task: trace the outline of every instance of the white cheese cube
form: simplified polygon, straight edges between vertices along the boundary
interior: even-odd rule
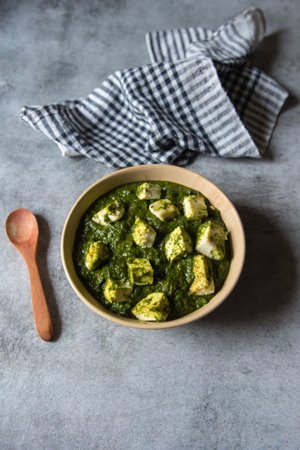
[[[88,269],[93,270],[97,268],[98,268],[102,261],[104,261],[109,258],[109,251],[106,245],[104,244],[100,241],[95,241],[90,244],[88,251],[85,258],[85,264]]]
[[[156,236],[156,232],[152,226],[143,221],[139,218],[136,218],[133,229],[133,239],[136,244],[144,248],[151,248],[153,245]]]
[[[179,226],[173,230],[170,234],[166,241],[165,246],[165,252],[166,256],[169,261],[173,261],[180,258],[185,256],[193,251],[192,241],[190,237],[183,227]]]
[[[189,195],[184,198],[183,202],[183,206],[184,214],[188,220],[196,220],[201,219],[208,216],[207,207],[205,202],[205,198],[201,195]]]
[[[160,199],[161,197],[161,188],[158,184],[148,183],[150,182],[145,182],[140,185],[137,189],[137,195],[139,199],[144,200],[149,200]]]
[[[130,258],[128,261],[128,267],[129,279],[132,285],[148,285],[153,284],[153,275],[154,271],[149,260],[145,258]]]
[[[146,297],[140,301],[132,308],[132,312],[135,317],[140,320],[147,321],[165,321],[170,311],[170,304],[165,294],[161,292],[155,292],[150,294]]]
[[[206,256],[202,255],[194,255],[193,266],[194,280],[190,288],[190,292],[198,296],[207,295],[214,293],[215,289],[212,268],[211,262]]]
[[[125,212],[125,208],[123,204],[119,201],[114,201],[103,209],[98,212],[93,216],[92,220],[100,224],[101,225],[106,226],[121,219],[123,216]]]
[[[225,255],[225,240],[227,239],[227,235],[224,229],[219,225],[209,220],[199,226],[196,242],[196,250],[200,253],[212,259],[217,260],[222,260]]]
[[[131,285],[128,283],[124,283],[122,284],[115,281],[111,279],[108,279],[105,284],[104,289],[104,295],[107,300],[111,303],[116,302],[122,302],[127,301],[131,294],[133,289]]]
[[[177,208],[170,200],[166,199],[162,199],[152,203],[149,207],[149,211],[157,217],[162,221],[170,220],[176,217],[179,213],[178,209]]]

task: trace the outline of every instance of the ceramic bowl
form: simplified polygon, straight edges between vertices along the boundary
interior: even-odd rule
[[[189,323],[199,319],[210,313],[226,299],[238,281],[244,263],[245,253],[245,237],[242,223],[236,209],[225,194],[214,184],[203,176],[186,169],[170,165],[141,165],[119,170],[99,180],[85,191],[74,204],[66,220],[62,235],[61,250],[64,269],[71,286],[79,297],[85,304],[102,317],[121,325],[143,329],[159,329],[175,327]],[[104,308],[87,290],[77,274],[74,265],[72,255],[77,228],[83,215],[94,201],[104,194],[121,185],[142,180],[160,180],[178,183],[202,192],[215,207],[220,210],[223,219],[229,231],[232,251],[232,259],[229,273],[222,288],[212,299],[209,303],[200,309],[179,319],[162,322],[144,322],[119,316]]]

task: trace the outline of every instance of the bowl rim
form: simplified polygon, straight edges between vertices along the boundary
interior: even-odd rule
[[[246,249],[244,228],[239,215],[234,205],[223,191],[210,180],[194,171],[178,166],[166,164],[147,164],[129,167],[117,170],[101,178],[88,187],[76,200],[68,214],[64,224],[61,239],[61,257],[64,270],[67,278],[70,284],[77,295],[87,306],[99,315],[115,323],[132,328],[145,329],[162,329],[171,328],[191,323],[205,316],[210,313],[220,305],[230,294],[237,283],[242,271],[244,265]],[[76,280],[76,284],[71,274],[69,266],[65,253],[66,240],[73,214],[86,196],[90,192],[109,179],[113,180],[121,175],[132,174],[136,172],[146,172],[154,168],[157,170],[170,170],[192,175],[203,181],[227,202],[236,223],[239,241],[239,250],[238,255],[233,255],[236,259],[235,277],[229,277],[233,259],[232,259],[228,275],[222,287],[208,304],[193,312],[185,316],[168,321],[160,322],[148,322],[122,317],[108,310],[102,305],[90,294],[77,274],[73,262],[73,257],[69,258]],[[116,183],[112,188],[105,191],[102,195],[110,191],[115,188],[134,181]],[[140,181],[147,180],[155,181],[153,177],[140,178]],[[81,213],[75,233],[75,237],[82,215]],[[97,302],[97,306],[93,305],[92,298]],[[166,173],[166,179],[161,181],[169,181]],[[80,289],[76,285],[80,284]],[[193,189],[197,190],[197,186]],[[89,204],[93,204],[94,200]]]

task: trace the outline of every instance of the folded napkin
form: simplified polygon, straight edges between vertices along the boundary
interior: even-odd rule
[[[35,129],[40,131],[57,143],[63,155],[72,156],[82,155],[93,158],[103,164],[116,167],[153,163],[166,163],[187,164],[196,153],[205,153],[213,156],[232,157],[260,157],[268,145],[280,110],[288,94],[282,87],[260,70],[250,64],[248,57],[263,38],[265,30],[265,20],[261,9],[251,9],[244,12],[215,31],[198,28],[185,28],[166,31],[149,32],[145,37],[152,64],[114,72],[86,98],[45,106],[24,107],[20,117]]]

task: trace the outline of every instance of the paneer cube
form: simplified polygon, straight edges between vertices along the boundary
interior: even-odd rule
[[[106,226],[121,219],[123,216],[125,212],[125,208],[123,204],[121,202],[116,200],[107,206],[103,209],[99,211],[93,216],[92,220],[98,223],[103,226]]]
[[[190,293],[194,294],[198,296],[204,295],[208,295],[214,293],[215,289],[213,276],[212,265],[211,260],[206,257],[207,256],[201,255],[195,255],[193,261],[193,266],[194,280],[190,288]]]
[[[207,205],[206,207],[205,198],[201,195],[189,195],[184,198],[183,202],[183,206],[184,214],[188,220],[196,220],[204,218],[208,216]]]
[[[222,260],[225,255],[225,241],[227,238],[227,234],[223,228],[219,225],[209,220],[200,225],[197,235],[196,244],[196,250],[200,253],[212,259],[217,260]]]
[[[109,258],[109,250],[107,246],[100,241],[95,241],[90,244],[90,245],[87,253],[85,259],[85,264],[88,269],[93,270],[99,267],[101,263],[102,262]]]
[[[135,317],[140,320],[147,321],[162,321],[166,320],[171,308],[168,299],[164,293],[160,292],[155,292],[150,294],[146,297],[140,301],[132,308],[132,312]]]
[[[161,197],[161,187],[157,184],[147,182],[143,182],[137,189],[137,197],[142,200],[149,200],[160,199]]]
[[[179,226],[173,230],[168,237],[165,244],[165,252],[166,256],[169,261],[173,261],[183,257],[192,252],[193,250],[192,240],[184,228]]]
[[[149,211],[157,217],[163,222],[175,218],[179,213],[178,209],[177,208],[170,200],[166,199],[162,199],[152,203],[149,207]]]
[[[128,258],[128,267],[129,279],[131,284],[140,285],[148,285],[153,284],[153,276],[154,272],[149,260],[145,258]]]
[[[148,248],[152,247],[156,236],[156,232],[153,227],[145,222],[139,218],[136,218],[133,229],[133,239],[136,244],[144,248]]]
[[[128,300],[131,294],[133,289],[131,285],[128,283],[119,283],[116,281],[111,279],[107,279],[105,283],[104,290],[104,295],[107,300],[111,303],[118,302],[123,302]]]

